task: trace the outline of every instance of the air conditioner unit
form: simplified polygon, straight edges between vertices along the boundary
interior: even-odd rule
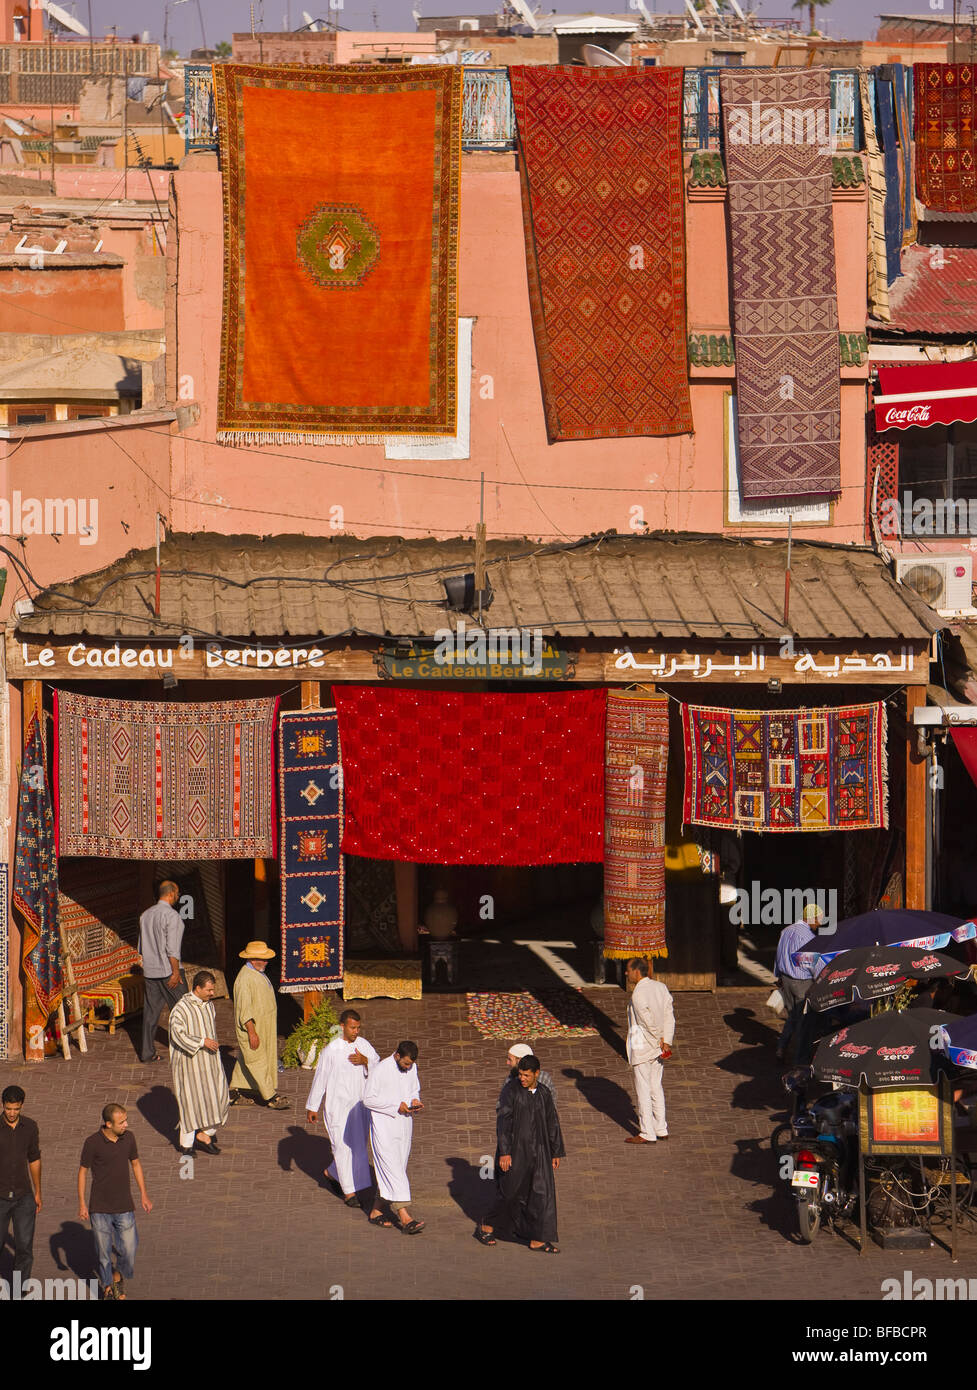
[[[462,30],[479,31],[479,20],[459,20],[459,29]]]
[[[969,554],[956,554],[946,555],[931,554],[923,556],[895,558],[895,576],[897,581],[908,586],[943,616],[968,616],[977,615],[973,602],[973,556]]]

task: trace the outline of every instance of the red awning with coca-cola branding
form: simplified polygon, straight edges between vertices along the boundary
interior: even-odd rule
[[[935,364],[878,366],[879,385],[874,398],[876,431],[925,427],[977,421],[977,361]]]

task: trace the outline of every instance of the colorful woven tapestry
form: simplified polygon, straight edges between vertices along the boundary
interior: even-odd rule
[[[899,169],[903,225],[902,246],[916,244],[918,223],[915,198],[914,149],[912,139],[908,89],[911,79],[907,67],[900,62],[880,65],[879,74],[892,82],[894,112],[899,144]]]
[[[736,357],[738,438],[743,500],[836,494],[840,488],[840,355],[832,209],[828,69],[736,71],[722,69],[720,76],[727,176]]]
[[[869,73],[862,71],[859,75],[860,106],[865,139],[868,194],[868,240],[867,253],[868,275],[867,291],[869,312],[877,318],[887,322],[891,319],[888,292],[887,259],[885,240],[885,205],[886,191],[884,159],[878,142],[874,110],[874,84]]]
[[[664,839],[669,736],[668,700],[664,697],[609,691],[607,696],[604,883],[605,957],[624,960],[639,956],[666,956]]]
[[[480,1032],[483,1037],[511,1042],[542,1038],[549,1039],[586,1038],[600,1035],[595,1025],[596,1011],[580,992],[563,989],[541,989],[532,992],[510,993],[471,993],[466,996],[469,1024]]]
[[[886,711],[884,702],[836,708],[758,711],[682,706],[685,761],[684,823],[773,832],[869,829],[887,825]]]
[[[113,700],[55,691],[55,788],[60,855],[157,860],[275,857],[273,738],[277,716],[278,698],[191,704]]]
[[[519,865],[600,861],[603,857],[605,692],[597,689],[538,693],[431,691],[373,686],[334,686],[344,773],[346,822],[342,847],[345,853],[417,863]]]
[[[140,901],[141,877],[138,864],[122,862],[107,865],[100,861],[79,861],[68,859],[60,865],[59,908],[63,947],[72,967],[75,983],[82,989],[94,988],[118,979],[141,964],[141,957],[131,942],[137,938],[139,912],[147,905]]]
[[[235,444],[326,443],[383,443],[385,437],[453,436],[456,427],[457,249],[463,71],[458,67],[360,68],[222,64],[213,68],[224,195],[225,261],[218,441]]]
[[[343,791],[335,710],[282,714],[279,725],[280,854],[282,947],[281,991],[295,993],[341,985],[343,977],[344,871],[340,843],[343,814]]]
[[[682,69],[674,67],[640,69],[516,66],[508,69],[518,127],[524,224],[531,306],[549,439],[564,440],[686,433],[693,429],[688,380],[685,293],[684,183],[682,145]]]
[[[963,63],[916,63],[914,67],[914,129],[916,152],[916,192],[924,207],[939,211],[968,213],[977,211],[977,158],[975,154],[975,130],[974,67]]]
[[[34,997],[25,1003],[25,1021],[44,1019],[56,1008],[63,995],[63,969],[58,904],[58,871],[52,803],[44,763],[44,751],[37,713],[31,717],[25,747],[19,794],[12,900],[24,919],[22,939],[22,967],[26,992]]]

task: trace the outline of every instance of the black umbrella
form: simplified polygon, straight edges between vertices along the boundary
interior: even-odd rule
[[[814,1055],[812,1074],[816,1080],[854,1087],[864,1078],[870,1088],[932,1086],[946,1063],[938,1049],[943,1027],[954,1022],[957,1017],[941,1010],[918,1008],[901,1011],[891,1010],[830,1035],[819,1044]]]
[[[863,1001],[873,1000],[897,993],[910,980],[924,981],[942,977],[966,978],[971,968],[937,951],[890,946],[869,946],[844,951],[826,964],[807,994],[807,1008],[819,1011],[853,1002],[856,996]]]
[[[840,952],[875,944],[939,950],[945,949],[952,940],[957,942],[973,939],[977,934],[977,921],[920,910],[886,910],[878,909],[837,923],[819,930],[815,938],[793,954],[795,964],[819,968],[816,960],[830,961]]]

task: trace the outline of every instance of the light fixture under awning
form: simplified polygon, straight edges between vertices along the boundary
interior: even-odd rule
[[[977,361],[918,365],[879,366],[878,371],[879,385],[874,401],[876,430],[923,428],[935,425],[949,425],[957,422],[970,423],[977,421]]]

